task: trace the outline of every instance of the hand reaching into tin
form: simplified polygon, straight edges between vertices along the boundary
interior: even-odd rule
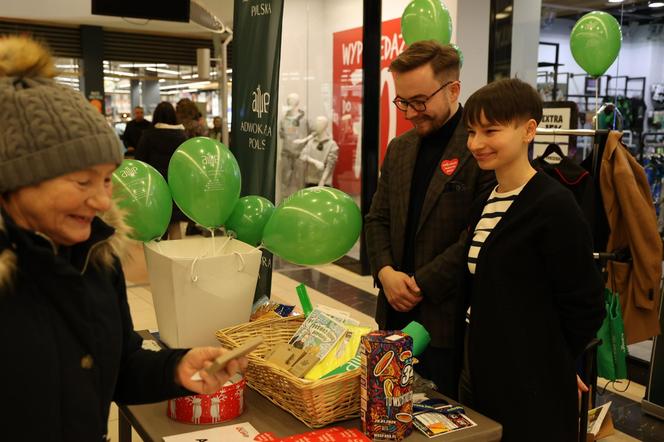
[[[214,360],[219,356],[228,350],[218,347],[200,347],[189,350],[181,360],[176,369],[175,379],[177,384],[194,392],[204,394],[210,394],[219,390],[235,373],[244,371],[246,369],[248,362],[246,357],[241,357],[231,360],[222,368],[211,375],[204,368],[211,366]],[[200,380],[192,380],[192,376],[198,372],[200,375]]]

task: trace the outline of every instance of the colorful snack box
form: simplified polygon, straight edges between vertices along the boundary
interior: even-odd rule
[[[413,356],[412,352],[413,342],[411,337],[400,331],[374,331],[362,337],[360,349],[361,371],[361,415],[363,432],[370,438],[374,440],[402,440],[412,432],[412,402]]]

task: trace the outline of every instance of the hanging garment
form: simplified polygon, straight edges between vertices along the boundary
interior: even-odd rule
[[[643,341],[660,333],[658,318],[660,299],[660,287],[662,252],[662,241],[658,233],[656,216],[646,175],[643,169],[620,141],[621,133],[613,131],[609,134],[602,158],[600,173],[600,185],[602,197],[610,229],[607,247],[609,252],[628,247],[632,257],[632,262],[620,262],[612,261],[608,267],[608,277],[607,286],[620,294],[627,344]]]
[[[589,172],[580,165],[565,156],[560,163],[554,164],[549,163],[542,157],[537,157],[532,162],[532,166],[537,170],[541,170],[562,184],[573,193],[576,201],[581,209],[585,219],[590,227],[593,234],[596,230],[595,186]],[[598,244],[594,244],[595,250],[598,250]]]

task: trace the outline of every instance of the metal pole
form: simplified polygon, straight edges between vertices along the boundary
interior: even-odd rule
[[[380,122],[379,112],[380,108],[380,59],[381,27],[381,12],[382,0],[363,0],[363,81],[361,163],[362,170],[361,177],[361,209],[363,217],[368,213],[373,197],[377,187],[378,175],[379,126]],[[365,234],[361,235],[360,253],[361,269],[363,276],[371,273],[366,248]]]
[[[219,100],[220,117],[222,121],[222,141],[225,145],[229,146],[228,113],[228,76],[227,72],[228,68],[227,51],[228,44],[232,41],[232,33],[227,31],[222,34],[213,34],[213,40],[217,70],[217,75],[219,86],[218,92]]]
[[[555,56],[554,73],[553,84],[552,101],[557,101],[558,74],[559,56],[559,44],[555,44]]]

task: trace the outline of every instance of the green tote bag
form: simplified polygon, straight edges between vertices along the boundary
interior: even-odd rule
[[[605,292],[605,300],[606,316],[598,332],[597,336],[602,342],[597,351],[598,365],[598,375],[606,379],[614,381],[618,379],[627,379],[626,360],[627,350],[624,333],[624,325],[621,312],[621,307],[618,293],[615,293],[606,287]]]

